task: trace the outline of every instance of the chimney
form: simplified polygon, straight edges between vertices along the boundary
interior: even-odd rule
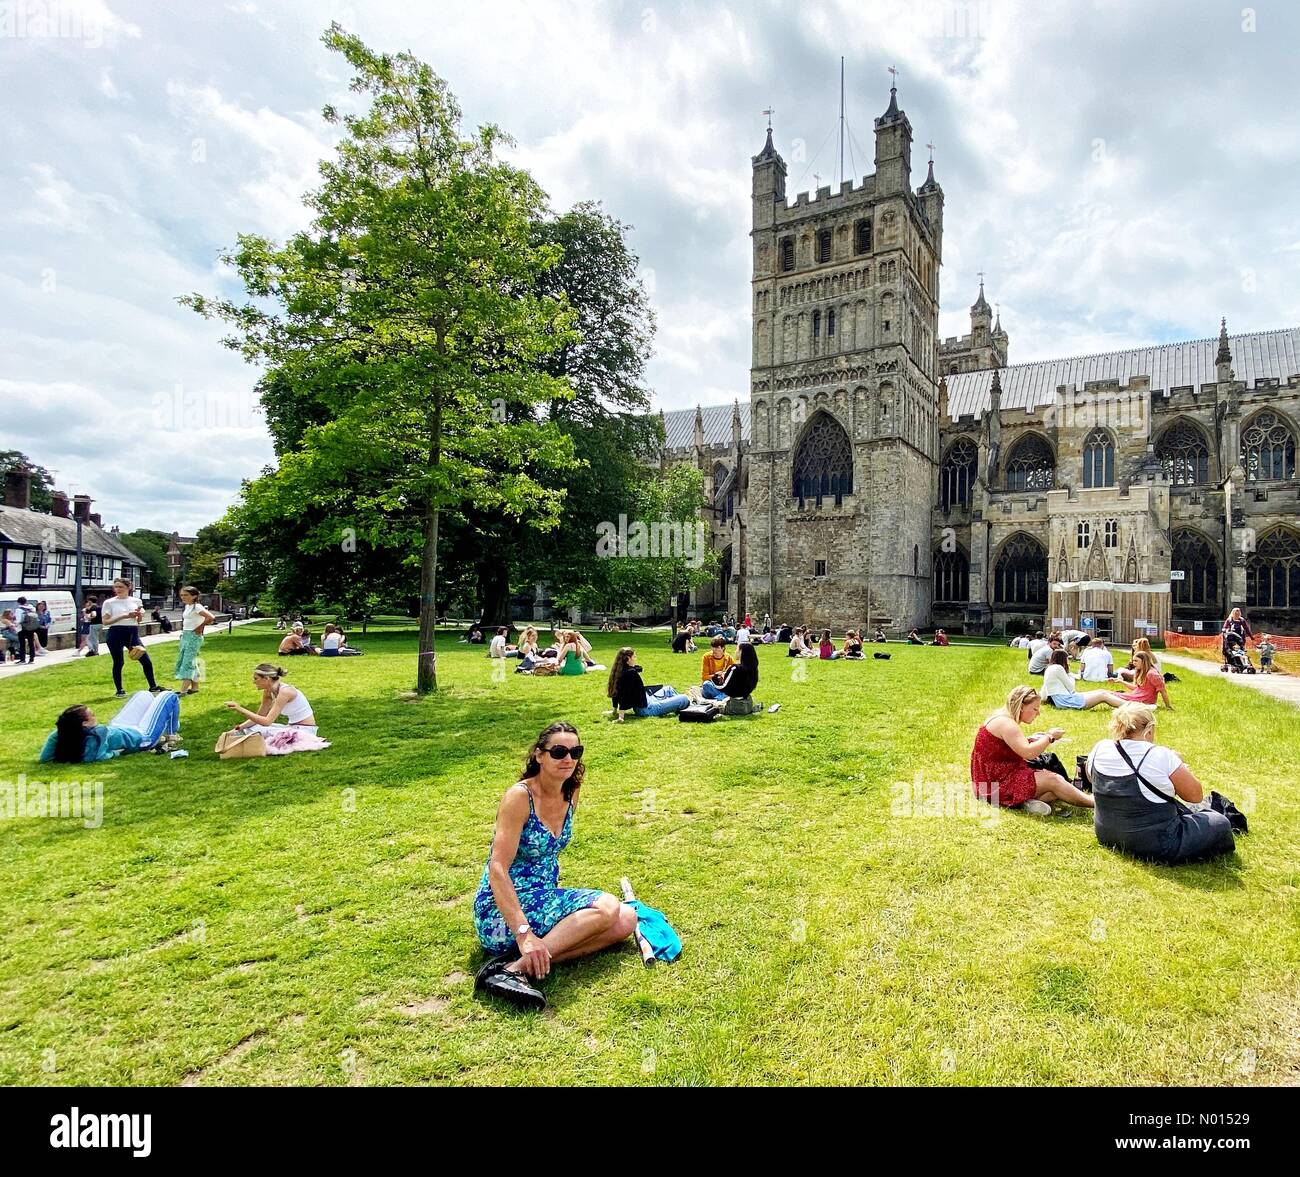
[[[69,500],[68,495],[64,492],[55,490],[52,494],[52,505],[51,512],[53,516],[66,519],[70,517]]]
[[[88,515],[89,522],[93,524],[97,527],[102,527],[102,519],[100,513],[92,513]]]
[[[4,505],[22,510],[30,510],[31,469],[24,464],[5,471],[4,480]]]
[[[89,512],[90,506],[93,500],[90,496],[81,494],[73,496],[73,517],[85,523],[89,521]]]

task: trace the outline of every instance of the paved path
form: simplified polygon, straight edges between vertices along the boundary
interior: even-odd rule
[[[53,666],[64,665],[82,658],[81,652],[74,649],[47,652],[33,662],[16,663],[8,662],[0,663],[0,682],[17,675],[41,670]],[[180,632],[179,627],[170,634],[161,633],[143,636],[141,641],[147,647],[179,640]],[[108,665],[111,660],[107,650],[106,640],[101,632],[99,657],[105,660],[103,665]],[[217,637],[227,632],[227,625],[222,625],[211,631],[210,636]],[[233,622],[236,627],[249,624],[251,620],[264,620],[260,618]],[[170,672],[158,667],[160,676],[164,677]]]
[[[1176,655],[1162,649],[1159,654],[1162,664],[1169,664],[1198,673],[1225,680],[1234,684],[1249,688],[1300,707],[1300,677],[1278,674],[1264,675],[1258,673],[1254,675],[1225,673],[1220,670],[1219,663]]]

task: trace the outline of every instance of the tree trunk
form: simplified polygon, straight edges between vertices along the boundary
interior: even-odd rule
[[[421,567],[421,592],[419,616],[419,642],[416,691],[423,694],[437,691],[435,631],[437,617],[435,603],[436,590],[439,513],[436,503],[431,499],[427,507],[424,548]]]
[[[477,572],[480,618],[487,624],[497,626],[510,624],[509,565],[502,549],[490,549],[478,562]]]

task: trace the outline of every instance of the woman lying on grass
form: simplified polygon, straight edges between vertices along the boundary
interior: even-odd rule
[[[108,760],[121,755],[152,749],[163,738],[179,731],[179,698],[174,691],[164,691],[155,695],[143,690],[134,694],[118,714],[106,725],[99,724],[92,709],[83,705],[68,707],[59,717],[54,731],[49,734],[40,755],[42,762],[87,763]]]
[[[1041,759],[1051,746],[1066,733],[1059,727],[1027,738],[1021,730],[1021,725],[1032,723],[1039,715],[1041,702],[1036,688],[1021,685],[1011,691],[1003,708],[988,718],[978,731],[972,752],[970,769],[973,788],[978,798],[1003,807],[1021,806],[1027,811],[1043,817],[1050,814],[1052,800],[1082,807],[1093,808],[1093,798],[1069,782],[1063,774],[1043,766]]]
[[[585,772],[577,729],[562,721],[543,729],[529,752],[521,780],[506,791],[499,808],[488,861],[473,906],[476,931],[485,950],[493,956],[477,973],[475,986],[526,1008],[543,1009],[546,999],[533,982],[547,977],[552,965],[597,952],[631,936],[636,929],[636,912],[612,895],[593,889],[560,888],[558,856],[573,838],[573,818]]]
[[[673,714],[690,705],[690,698],[667,685],[645,686],[641,676],[641,667],[635,663],[635,650],[626,646],[619,650],[611,669],[606,692],[614,703],[616,722],[623,722],[624,712],[629,711],[639,717],[661,717]]]

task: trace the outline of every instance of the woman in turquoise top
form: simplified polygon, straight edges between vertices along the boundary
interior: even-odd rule
[[[69,707],[58,718],[55,729],[47,737],[40,756],[41,762],[86,763],[109,760],[117,756],[152,748],[163,736],[179,731],[179,699],[175,692],[165,691],[155,696],[147,691],[138,691],[108,725],[99,724],[92,709],[83,705]]]
[[[525,1007],[542,1008],[546,1000],[532,982],[548,976],[552,964],[603,950],[634,934],[637,913],[614,896],[597,890],[559,887],[559,855],[572,839],[574,813],[585,770],[578,734],[574,725],[560,722],[543,729],[529,752],[521,780],[506,791],[500,806],[489,857],[473,907],[476,929],[483,947],[495,956],[479,971],[475,985]]]

